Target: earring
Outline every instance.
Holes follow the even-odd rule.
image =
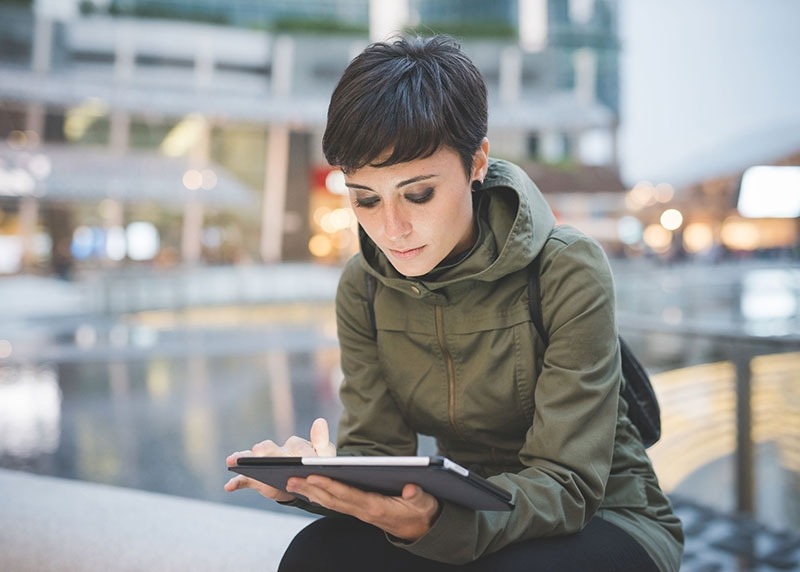
[[[477,179],[472,181],[471,185],[473,193],[474,192],[480,190],[482,183],[483,182]]]

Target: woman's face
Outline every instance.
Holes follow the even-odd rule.
[[[429,272],[445,259],[462,253],[473,245],[477,236],[472,207],[471,181],[484,179],[488,163],[488,140],[484,139],[484,143],[476,153],[471,174],[467,177],[458,153],[445,146],[428,157],[384,167],[367,166],[347,174],[345,178],[358,222],[367,234],[386,256],[398,272],[406,276],[420,276]]]

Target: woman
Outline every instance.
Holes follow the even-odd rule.
[[[340,392],[344,409],[334,448],[324,419],[313,423],[310,442],[293,436],[281,447],[269,440],[227,458],[230,466],[242,455],[415,455],[418,433],[435,436],[439,453],[485,476],[512,494],[515,508],[509,512],[474,511],[437,499],[410,483],[398,498],[364,492],[320,476],[291,479],[286,493],[238,475],[225,489],[253,488],[272,499],[331,516],[316,520],[297,536],[285,554],[279,570],[588,570],[671,571],[679,569],[683,540],[681,526],[659,486],[643,446],[620,397],[621,376],[612,277],[602,248],[576,230],[559,226],[538,189],[516,165],[489,158],[486,87],[480,73],[451,38],[437,37],[373,44],[351,62],[332,95],[322,149],[330,163],[342,168],[360,227],[361,252],[345,267],[335,300],[344,381]],[[530,320],[526,268],[539,254],[541,304],[550,339],[546,349]]]

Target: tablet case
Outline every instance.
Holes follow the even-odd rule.
[[[294,476],[324,475],[364,490],[398,497],[406,483],[415,483],[434,496],[477,510],[509,511],[513,508],[510,493],[478,475],[473,473],[444,457],[424,457],[243,457],[238,459],[237,465],[228,469],[285,491],[287,479]]]

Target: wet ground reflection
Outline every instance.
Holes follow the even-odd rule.
[[[224,465],[225,455],[268,437],[281,441],[319,416],[327,417],[335,427],[340,412],[337,394],[339,380],[338,351],[332,341],[319,347],[314,325],[302,326],[283,335],[311,341],[315,348],[289,350],[274,348],[259,352],[240,353],[228,347],[229,355],[197,353],[111,361],[73,360],[53,364],[0,366],[0,466],[38,473],[234,504],[253,506],[253,498],[247,494],[225,494],[221,487],[229,477]],[[216,329],[215,337],[226,338],[225,330]]]

